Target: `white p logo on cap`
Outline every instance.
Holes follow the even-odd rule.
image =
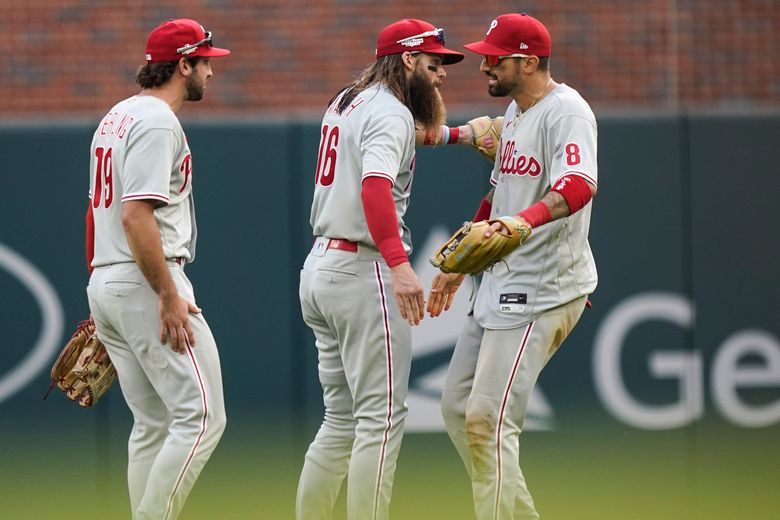
[[[489,29],[486,34],[487,35],[489,35],[492,30],[498,25],[498,21],[494,19],[491,23]]]

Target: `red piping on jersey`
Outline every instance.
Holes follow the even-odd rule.
[[[567,171],[562,174],[561,177],[569,175],[572,175],[584,178],[586,180],[590,183],[595,186],[599,186],[598,185],[595,179],[588,175],[582,172],[578,171]]]
[[[521,359],[533,328],[534,322],[530,322],[527,326],[512,368],[504,393],[498,417],[498,422],[496,430],[496,449],[497,473],[496,494],[493,518],[498,518],[498,512],[500,500],[502,473],[501,463],[502,441],[501,433],[504,420],[504,416],[514,380],[516,376]]]
[[[191,346],[187,340],[187,352],[191,360],[201,393],[203,409],[203,418],[201,424],[201,430],[193,446],[185,463],[180,472],[175,485],[169,497],[164,517],[167,520],[172,510],[172,502],[186,473],[206,431],[208,411],[206,393],[200,371]]]
[[[166,203],[170,201],[169,197],[161,194],[149,193],[143,193],[141,194],[136,194],[126,195],[121,198],[122,202],[127,201],[143,199],[151,199],[160,200],[166,202]]]
[[[364,178],[361,191],[361,196],[367,227],[382,256],[389,267],[394,267],[408,261],[408,257],[404,249],[398,230],[398,219],[389,181],[385,177],[372,176]]]
[[[87,266],[89,272],[93,272],[92,262],[94,258],[94,218],[91,201],[91,199],[88,204],[87,212],[85,218],[85,225],[86,229],[85,238],[85,250]]]
[[[379,499],[381,492],[381,488],[387,445],[389,441],[389,434],[392,427],[393,411],[393,387],[392,340],[387,307],[387,301],[381,271],[381,267],[378,262],[374,262],[374,266],[381,304],[382,313],[385,336],[385,346],[387,369],[387,394],[388,402],[386,422],[380,454],[379,464],[375,489],[373,514],[371,519],[375,520],[378,515]]]

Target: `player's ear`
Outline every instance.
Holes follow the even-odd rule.
[[[405,69],[409,71],[413,71],[415,67],[415,62],[412,55],[410,51],[406,51],[402,53],[401,58],[404,65]]]
[[[191,74],[192,68],[193,68],[190,63],[186,58],[180,58],[177,66],[179,73],[186,77]]]
[[[521,61],[525,72],[530,73],[536,71],[539,65],[539,56],[532,55]]]

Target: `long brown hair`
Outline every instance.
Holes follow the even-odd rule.
[[[381,57],[371,65],[364,69],[355,81],[343,88],[328,103],[329,107],[340,94],[344,93],[335,111],[340,114],[349,106],[356,96],[376,83],[381,83],[389,89],[395,96],[402,103],[415,115],[412,108],[409,84],[401,54],[394,54]]]

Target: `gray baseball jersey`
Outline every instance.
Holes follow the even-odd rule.
[[[414,124],[409,110],[383,86],[375,85],[358,94],[341,115],[335,112],[336,99],[323,117],[311,219],[315,240],[301,272],[299,293],[303,318],[316,337],[325,416],[317,436],[307,452],[298,487],[295,516],[300,520],[333,518],[334,504],[344,477],[348,474],[347,517],[351,519],[387,519],[393,479],[407,412],[406,399],[411,362],[411,329],[393,299],[390,269],[375,246],[367,226],[361,197],[362,181],[373,175],[391,180],[400,233],[406,250],[411,251],[411,237],[403,222],[411,190],[414,162]],[[350,247],[339,249],[346,239]]]
[[[192,157],[179,121],[167,103],[154,96],[135,96],[116,104],[101,121],[94,135],[91,149],[90,194],[95,226],[94,268],[87,291],[91,315],[95,319],[97,335],[105,345],[117,372],[122,392],[134,418],[134,427],[128,443],[128,486],[133,518],[173,519],[177,517],[195,481],[221,436],[226,422],[219,356],[214,338],[202,314],[189,314],[195,348],[188,345],[183,355],[173,351],[170,345],[161,343],[160,299],[133,258],[122,223],[122,203],[135,200],[155,201],[154,214],[168,268],[179,295],[191,303],[196,303],[193,288],[177,258],[194,258],[195,228],[192,195]]]
[[[597,127],[595,118],[587,102],[571,87],[561,83],[537,104],[523,114],[513,100],[506,112],[500,146],[490,181],[495,187],[491,218],[516,214],[541,199],[562,176],[570,175],[580,176],[592,184],[597,185]],[[593,292],[597,284],[595,263],[587,240],[592,205],[588,204],[572,216],[551,222],[534,230],[528,241],[483,276],[475,304],[475,315],[480,325],[490,329],[515,328],[534,319],[543,312]]]
[[[155,211],[165,258],[182,257],[191,261],[195,258],[196,229],[192,193],[192,157],[182,128],[176,116],[167,103],[154,96],[133,96],[115,105],[99,124],[92,141],[90,193],[95,223],[95,252],[92,267],[134,261],[122,224],[122,202],[134,200],[154,200],[158,206]]]
[[[315,236],[338,238],[375,246],[367,226],[361,199],[362,182],[367,176],[385,177],[393,183],[392,193],[395,203],[400,235],[407,253],[412,251],[410,230],[404,225],[403,218],[407,208],[412,185],[415,153],[413,118],[408,109],[384,86],[377,85],[367,89],[355,98],[349,107],[340,116],[335,111],[340,95],[323,117],[321,142],[319,152],[310,222]],[[336,147],[354,153],[335,153]]]

